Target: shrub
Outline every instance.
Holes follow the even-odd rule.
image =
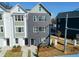
[[[14,45],[13,48],[16,48],[16,45]]]
[[[18,46],[14,45],[12,49],[12,52],[20,52],[21,50],[21,46],[19,44]]]
[[[31,50],[28,50],[28,57],[31,57]]]
[[[21,48],[20,44],[19,46],[18,44],[17,48]]]

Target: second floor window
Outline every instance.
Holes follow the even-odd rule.
[[[42,22],[46,21],[46,16],[45,15],[43,16],[33,16],[33,21],[35,22],[39,21]]]
[[[39,21],[46,21],[46,17],[44,16],[40,16],[38,17]]]
[[[37,16],[33,16],[33,20],[34,22],[37,21]]]
[[[24,32],[24,27],[16,27],[16,32]]]
[[[23,21],[23,15],[15,15],[15,21]]]

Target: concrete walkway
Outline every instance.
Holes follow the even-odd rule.
[[[28,47],[27,46],[23,46],[22,49],[22,53],[23,51],[22,56],[23,57],[27,57],[28,55]]]
[[[0,49],[1,53],[0,51],[0,57],[4,57],[4,56],[8,49],[9,51],[10,47],[4,47]]]
[[[38,53],[36,51],[37,47],[32,45],[30,48],[30,49],[32,53],[31,52],[31,57],[36,57],[34,54]]]
[[[23,46],[22,48],[23,54],[22,52],[22,57],[28,57],[28,50],[31,50],[31,57],[36,57],[34,55],[36,52],[37,47],[36,46],[32,46],[28,47],[29,46]]]
[[[36,51],[37,47],[35,46],[29,46],[31,47],[26,46],[22,46],[22,50],[23,54],[22,52],[22,57],[28,57],[28,50],[31,50],[31,57],[35,57],[34,53],[35,55],[36,53]],[[4,47],[0,49],[1,53],[0,51],[0,57],[4,57],[4,56],[8,49],[9,50],[12,48],[8,47]]]

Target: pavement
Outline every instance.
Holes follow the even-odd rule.
[[[4,56],[8,49],[9,51],[10,47],[6,46],[7,47],[3,47],[0,49],[1,53],[0,51],[0,57],[4,57]]]
[[[35,55],[36,53],[36,51],[37,47],[32,45],[33,46],[27,47],[29,46],[23,46],[22,48],[23,54],[22,52],[22,57],[28,57],[28,50],[31,50],[31,57],[35,57],[34,53]]]
[[[23,53],[22,52],[22,57],[28,57],[28,50],[31,50],[31,57],[37,57],[33,54],[36,54],[36,51],[37,47],[32,45],[30,47],[26,46],[22,46],[22,49],[21,49]],[[7,46],[6,47],[2,47],[0,50],[0,57],[4,57],[4,56],[8,49],[9,51],[11,48]]]
[[[22,53],[23,51],[22,56],[23,57],[27,57],[28,55],[28,47],[27,46],[23,46],[22,49]]]

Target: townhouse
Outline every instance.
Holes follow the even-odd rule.
[[[48,42],[50,42],[49,37],[49,25],[51,22],[50,23],[51,19],[51,13],[47,10],[48,9],[44,7],[42,3],[41,5],[40,3],[38,4],[31,9],[25,9],[19,4],[18,4],[13,7],[9,9],[4,8],[1,4],[0,7],[0,47],[9,46],[13,47],[11,46],[15,45],[28,46],[33,45],[37,45],[41,43],[51,44]]]

